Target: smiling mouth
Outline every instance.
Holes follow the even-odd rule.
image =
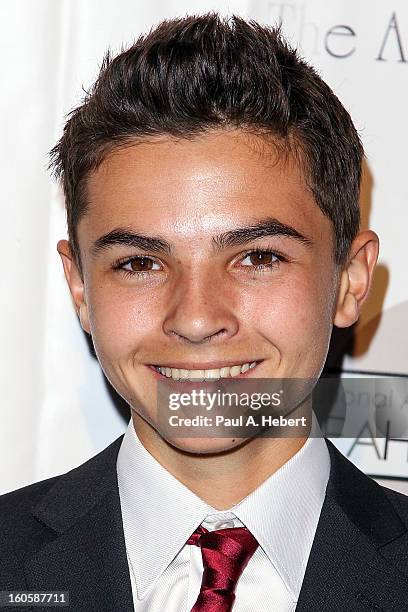
[[[197,382],[218,380],[221,378],[235,378],[255,368],[261,361],[253,361],[235,365],[211,369],[185,369],[154,365],[149,366],[164,377],[179,381],[190,381]]]

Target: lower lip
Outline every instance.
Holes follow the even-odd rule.
[[[204,381],[192,381],[188,379],[186,380],[181,379],[177,380],[172,379],[172,377],[167,377],[159,372],[151,365],[146,366],[153,372],[153,374],[157,380],[165,380],[170,382],[186,384],[211,383],[222,381],[227,381],[245,378],[249,377],[254,372],[257,370],[258,366],[263,360],[259,360],[261,361],[256,361],[256,365],[252,368],[243,373],[235,376],[222,377],[218,379],[207,379]]]

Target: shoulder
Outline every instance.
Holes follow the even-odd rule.
[[[3,529],[8,524],[18,522],[19,518],[27,514],[52,487],[62,475],[58,475],[23,487],[0,496],[0,512],[1,522]]]
[[[41,526],[35,509],[51,507],[55,498],[64,499],[69,502],[76,498],[80,500],[82,491],[86,490],[88,492],[102,487],[108,477],[112,480],[114,476],[117,455],[123,435],[102,451],[82,464],[65,473],[28,485],[0,496],[0,547],[11,540],[15,546],[20,540],[26,547],[27,541],[33,533],[41,531]]]
[[[0,549],[2,553],[0,557],[0,590],[26,589],[23,567],[26,555],[33,554],[38,548],[48,541],[50,535],[45,526],[38,522],[34,517],[33,510],[37,503],[46,496],[61,476],[56,476],[19,489],[0,496]]]
[[[395,515],[406,525],[408,521],[408,496],[381,485],[364,473],[342,453],[337,448],[330,440],[325,439],[329,451],[331,465],[330,474],[326,493],[328,497],[337,501],[351,518],[359,522],[368,521],[378,523],[382,519],[387,522],[391,515]]]
[[[123,436],[121,436],[105,449],[84,463],[65,473],[18,489],[0,496],[0,590],[26,590],[25,567],[27,562],[54,542],[65,530],[69,530],[81,516],[85,515],[94,504],[116,486],[116,460]]]
[[[42,533],[46,534],[46,530],[35,518],[33,512],[36,506],[48,493],[52,489],[62,476],[56,476],[27,486],[0,496],[0,549],[7,552],[8,555],[20,556],[20,554],[27,553],[34,551],[36,547],[35,542],[42,538]]]

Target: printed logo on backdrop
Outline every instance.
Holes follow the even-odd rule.
[[[351,351],[339,346],[341,352],[349,353],[344,361],[342,376],[351,380],[364,377],[367,382],[364,391],[351,393],[348,402],[349,410],[360,412],[366,409],[375,413],[375,429],[369,419],[361,424],[361,429],[347,440],[345,434],[337,446],[365,472],[380,478],[390,477],[408,479],[408,342],[407,334],[408,302],[403,302],[379,313],[356,331],[356,337]],[[334,407],[331,416],[335,418],[327,421],[327,436],[330,437],[330,431],[340,410]]]
[[[255,0],[252,4],[251,15],[256,19],[265,23],[281,23],[286,37],[306,54],[312,56],[325,53],[334,58],[344,60],[357,54],[359,50],[359,41],[370,33],[367,26],[364,31],[360,31],[346,11],[342,20],[333,21],[329,26],[323,26],[321,20],[314,18],[312,8],[305,2],[297,2],[272,0],[268,2]],[[391,7],[380,31],[380,35],[371,41],[372,50],[371,57],[374,61],[408,63],[408,23]]]
[[[337,390],[331,379],[323,380],[314,397],[314,407],[324,436],[330,438],[351,460],[356,460],[361,469],[378,477],[394,476],[403,479],[407,479],[408,469],[408,376],[392,376],[369,374],[345,373],[338,380]]]

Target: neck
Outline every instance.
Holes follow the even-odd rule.
[[[256,437],[246,441],[239,446],[229,450],[209,455],[189,453],[176,448],[161,437],[156,430],[136,413],[132,412],[133,425],[141,442],[149,453],[168,471],[200,498],[217,510],[226,510],[238,503],[253,491],[297,453],[306,441],[307,437],[278,438]]]

